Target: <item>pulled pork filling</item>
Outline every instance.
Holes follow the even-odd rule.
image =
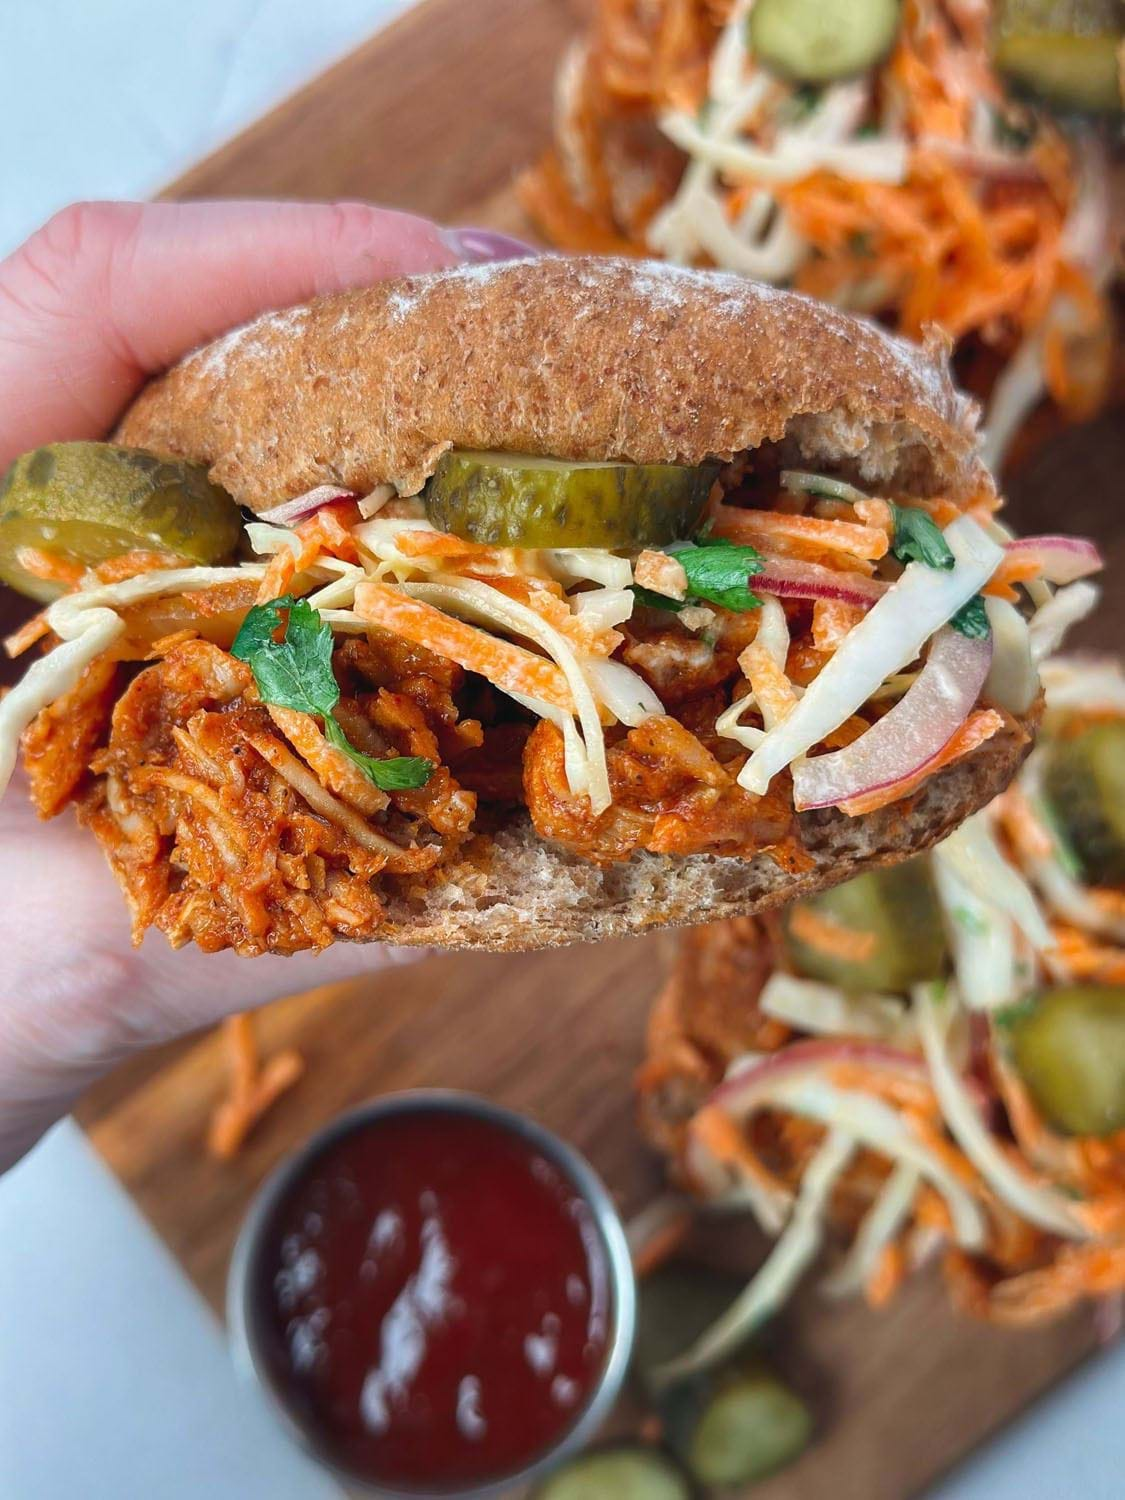
[[[131,907],[135,939],[155,925],[175,944],[283,953],[374,934],[392,904],[419,902],[450,869],[487,871],[491,833],[525,810],[538,836],[590,862],[624,861],[642,849],[662,855],[770,856],[792,870],[805,865],[797,812],[816,805],[866,812],[902,797],[1029,707],[1036,619],[1010,605],[1021,585],[1052,631],[1083,608],[1048,589],[1097,567],[1096,556],[1004,541],[991,491],[967,501],[873,498],[841,479],[783,471],[781,449],[768,446],[725,467],[555,466],[505,455],[458,454],[441,502],[445,518],[482,496],[495,508],[495,472],[513,506],[532,482],[569,485],[584,524],[601,523],[614,505],[662,522],[689,507],[692,539],[656,547],[514,545],[507,511],[498,542],[478,539],[495,514],[481,510],[464,536],[436,527],[432,485],[417,498],[318,491],[244,525],[255,560],[228,567],[183,567],[164,554],[139,552],[90,567],[8,644],[14,655],[43,639],[49,648],[0,705],[0,772],[20,733],[35,808],[49,818],[71,803],[102,844]],[[25,548],[20,564],[44,577],[50,560]],[[997,630],[982,591],[1008,611]]]

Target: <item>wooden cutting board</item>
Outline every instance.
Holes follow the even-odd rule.
[[[211,1304],[220,1311],[227,1260],[242,1213],[256,1186],[283,1155],[340,1110],[382,1091],[429,1084],[473,1089],[537,1117],[585,1150],[629,1213],[659,1188],[661,1172],[634,1132],[629,1080],[641,1056],[644,1017],[659,980],[667,939],[654,938],[521,957],[449,956],[373,974],[368,981],[281,1002],[260,1020],[266,1049],[292,1044],[304,1053],[309,1071],[228,1166],[208,1160],[202,1145],[208,1114],[223,1084],[221,1051],[214,1035],[138,1060],[90,1094],[79,1112],[94,1142]],[[169,196],[274,196],[375,199],[451,221],[527,232],[512,191],[513,176],[548,136],[553,67],[582,14],[578,0],[429,0],[181,179]],[[937,1280],[923,1276],[886,1315],[828,1305],[810,1287],[788,1311],[776,1333],[776,1358],[816,1406],[822,1436],[802,1462],[754,1493],[822,1500],[897,1500],[916,1492],[1081,1359],[1094,1344],[1087,1315],[1030,1335],[1003,1333],[951,1316]],[[1059,478],[1085,515],[1067,514],[1068,527],[1098,531],[1125,565],[1125,536],[1109,521],[1104,498],[1121,461],[1106,459],[1107,445],[1077,439]],[[1027,487],[1024,528],[1052,529],[1054,482]],[[730,1233],[714,1253],[749,1270],[763,1248],[750,1236]],[[1092,472],[1076,487],[1073,464],[1104,466],[1104,481]],[[1103,643],[1121,635],[1103,624]]]

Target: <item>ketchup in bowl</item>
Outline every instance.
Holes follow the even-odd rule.
[[[631,1282],[622,1307],[620,1226],[590,1169],[539,1128],[463,1095],[402,1095],[341,1122],[271,1185],[236,1254],[232,1314],[256,1370],[316,1452],[337,1468],[389,1491],[456,1494],[522,1475],[600,1413],[620,1379],[622,1319],[631,1326]]]

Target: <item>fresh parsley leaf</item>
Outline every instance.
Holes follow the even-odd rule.
[[[327,740],[356,763],[374,784],[384,791],[424,786],[435,768],[429,760],[418,757],[395,757],[382,759],[365,755],[351,745],[333,714],[341,693],[332,668],[333,632],[309,603],[287,595],[249,609],[232,646],[232,654],[249,665],[263,701],[321,717]]]
[[[340,695],[332,667],[333,638],[331,629],[321,621],[319,613],[303,599],[284,605],[275,601],[251,609],[231,652],[249,663],[262,698],[267,702],[327,718],[331,716]],[[284,635],[280,641],[274,638],[274,631],[280,628],[280,610],[286,606],[289,610]],[[249,650],[242,638],[249,626]],[[263,622],[257,611],[267,612],[269,619]]]
[[[231,649],[233,655],[248,663],[254,652],[276,641],[283,624],[283,612],[293,607],[296,602],[292,595],[285,595],[267,603],[253,606],[248,612],[238,631]]]
[[[417,789],[427,783],[434,770],[433,762],[421,757],[403,757],[381,758],[368,756],[351,745],[335,717],[326,717],[325,722],[326,738],[361,769],[383,791]]]
[[[942,533],[933,520],[925,511],[893,505],[895,529],[891,550],[894,556],[903,562],[917,561],[935,569],[950,570],[955,566],[955,558]]]
[[[679,613],[685,606],[685,601],[680,601],[640,585],[635,584],[631,586],[637,603],[645,607]]]
[[[977,593],[950,619],[949,624],[960,633],[968,637],[978,639],[988,639],[991,630],[986,611],[983,596]]]
[[[752,546],[735,544],[722,537],[700,536],[696,541],[675,549],[672,554],[684,569],[688,579],[688,597],[693,600],[716,604],[731,611],[744,612],[760,607],[760,599],[747,588],[749,578],[762,571],[764,564],[761,554]]]

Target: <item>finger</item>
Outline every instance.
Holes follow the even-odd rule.
[[[0,415],[0,467],[20,452],[45,441],[103,436],[144,381],[194,347],[264,311],[397,274],[441,268],[467,259],[504,258],[494,247],[465,243],[422,218],[366,205],[226,202],[151,205],[91,203],[64,209],[0,266],[0,387],[6,395]]]
[[[213,1024],[235,1013],[258,1008],[280,998],[367,977],[426,956],[426,949],[337,942],[321,953],[305,952],[288,957],[265,955],[251,959],[239,958],[232,953],[206,954],[192,946],[171,954],[162,935],[150,935],[142,945],[136,994],[143,999],[142,1045],[163,1041],[194,1029]]]

